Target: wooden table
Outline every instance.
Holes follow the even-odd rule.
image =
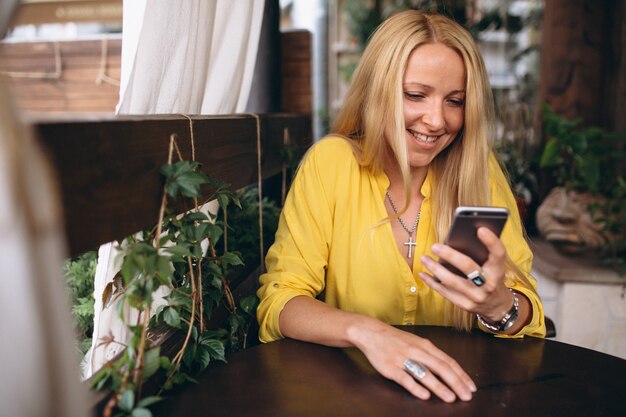
[[[480,332],[462,333],[450,328],[406,326],[402,329],[428,338],[458,361],[477,383],[478,390],[472,401],[447,404],[433,397],[430,401],[422,401],[411,396],[398,385],[380,376],[358,350],[332,348],[291,340],[284,340],[254,347],[230,356],[228,364],[214,363],[202,374],[198,385],[189,385],[157,407],[156,416],[273,416],[360,416],[434,416],[485,416],[566,417],[626,416],[626,361],[606,354],[553,341],[532,338],[516,339],[498,339]]]

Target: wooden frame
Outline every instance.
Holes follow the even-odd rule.
[[[181,115],[161,115],[157,116],[111,116],[99,117],[81,116],[70,119],[51,118],[32,121],[57,174],[60,185],[69,249],[72,256],[94,249],[100,244],[119,239],[154,225],[157,219],[163,185],[159,172],[160,166],[166,162],[170,135],[176,134],[184,158],[191,160],[190,119]],[[229,183],[233,190],[257,182],[257,118],[253,115],[230,115],[226,116],[192,116],[196,157],[209,176]],[[285,135],[289,136],[291,143],[306,148],[311,140],[310,117],[304,115],[282,114],[258,115],[260,133],[262,178],[268,178],[281,172],[283,162],[280,155]]]

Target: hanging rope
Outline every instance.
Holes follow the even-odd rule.
[[[97,85],[101,85],[104,82],[114,86],[120,87],[120,81],[111,77],[107,76],[108,58],[108,40],[105,36],[101,41],[101,49],[99,70],[95,81]]]
[[[284,206],[286,197],[287,187],[287,161],[283,160],[282,169],[282,173],[281,196],[281,206]],[[285,127],[283,133],[283,146],[286,151],[291,143],[289,131],[289,127]]]
[[[247,113],[256,119],[256,130],[257,136],[256,140],[257,144],[257,176],[258,198],[259,207],[258,211],[259,217],[259,236],[260,266],[260,271],[261,273],[265,272],[264,253],[263,224],[263,205],[262,198],[263,200],[262,183],[262,168],[261,145],[260,118],[258,114],[252,113]]]

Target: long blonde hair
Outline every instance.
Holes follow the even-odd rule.
[[[456,51],[463,60],[466,74],[464,117],[464,125],[454,141],[431,162],[431,167],[433,189],[432,200],[433,225],[439,242],[443,240],[450,226],[454,209],[459,205],[490,205],[490,199],[488,162],[491,150],[491,140],[495,133],[495,120],[493,98],[484,62],[474,39],[463,27],[445,16],[412,10],[408,10],[394,15],[381,24],[373,34],[356,70],[344,104],[333,124],[331,131],[348,139],[360,164],[376,174],[382,172],[388,142],[401,172],[406,198],[404,210],[408,207],[410,196],[410,179],[403,110],[403,78],[410,54],[421,45],[432,43],[440,43]],[[468,329],[474,325],[474,316],[448,302],[448,313],[456,327]],[[508,269],[531,289],[532,287],[522,272],[511,262],[507,262]],[[389,140],[385,140],[385,133],[389,135]]]

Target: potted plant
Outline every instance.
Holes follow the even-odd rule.
[[[624,158],[624,145],[626,135],[608,131],[595,127],[581,128],[579,120],[568,120],[556,114],[547,104],[543,106],[544,132],[548,139],[544,146],[540,161],[540,167],[550,169],[557,184],[543,201],[537,211],[537,226],[541,234],[558,249],[564,253],[578,256],[587,255],[599,258],[622,272],[626,272],[626,184],[621,166]]]

